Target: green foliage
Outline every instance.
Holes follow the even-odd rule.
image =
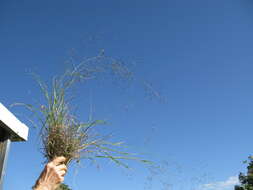
[[[69,186],[63,183],[61,184],[60,184],[58,188],[55,190],[71,190]]]
[[[20,105],[24,106],[31,111],[40,122],[40,132],[42,143],[42,152],[47,162],[58,156],[63,156],[67,158],[66,165],[75,160],[78,161],[82,158],[86,158],[93,161],[97,158],[105,158],[110,160],[123,167],[128,168],[128,165],[122,162],[123,159],[136,160],[145,163],[149,163],[149,161],[140,159],[127,152],[122,152],[122,143],[114,143],[107,141],[107,137],[99,135],[92,136],[90,132],[95,126],[107,124],[102,120],[92,120],[91,118],[86,122],[80,122],[73,113],[70,100],[73,96],[72,86],[79,82],[86,82],[91,79],[97,78],[100,73],[110,73],[125,80],[128,80],[132,78],[132,74],[126,66],[121,62],[111,58],[105,57],[104,54],[100,54],[100,55],[86,59],[79,64],[65,71],[62,75],[53,77],[50,84],[43,82],[40,77],[34,74],[33,75],[40,87],[42,94],[45,99],[44,103],[39,103],[38,105],[19,103],[14,105]]]
[[[242,173],[239,174],[239,180],[241,184],[242,185],[238,185],[233,189],[238,190],[253,190],[253,156],[249,156],[248,161],[245,161],[243,162],[248,164],[247,169],[247,173],[246,175]]]

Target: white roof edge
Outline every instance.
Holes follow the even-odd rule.
[[[12,133],[11,135],[14,136],[14,141],[19,140],[27,141],[28,139],[28,133],[29,129],[25,124],[20,121],[0,102],[0,121],[1,121],[5,124],[9,131],[10,129]]]

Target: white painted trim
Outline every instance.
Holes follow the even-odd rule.
[[[0,103],[0,121],[1,121],[5,124],[7,128],[11,133],[12,138],[10,139],[13,141],[26,141],[28,138],[28,134],[29,128],[24,124],[17,119],[4,105]]]

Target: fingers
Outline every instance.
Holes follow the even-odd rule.
[[[56,165],[56,170],[59,171],[63,171],[67,172],[67,168],[66,165],[62,164],[57,166]]]
[[[58,176],[58,178],[64,177],[65,173],[66,175],[67,169],[67,168],[65,164],[60,164],[66,160],[64,157],[57,157],[46,165],[47,172],[51,172],[54,175]]]
[[[66,173],[66,171],[62,170],[58,172],[58,174],[60,177],[64,177]]]
[[[53,164],[57,166],[58,165],[66,161],[66,158],[62,156],[60,157],[56,157],[53,161],[52,159]]]
[[[64,181],[64,177],[60,177],[59,180],[59,184],[63,182]]]
[[[65,157],[58,157],[54,159],[51,163],[55,164],[54,165],[54,169],[57,174],[60,178],[62,180],[64,180],[64,178],[63,178],[65,175],[67,171],[67,168],[65,164],[60,164],[66,160]]]

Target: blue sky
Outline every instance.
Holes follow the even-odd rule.
[[[102,162],[99,170],[83,161],[83,167],[77,170],[71,167],[65,181],[74,189],[137,190],[148,188],[159,190],[163,188],[165,183],[172,184],[173,189],[189,189],[193,186],[202,189],[228,190],[233,189],[233,185],[239,172],[244,171],[246,166],[241,163],[252,153],[253,74],[252,36],[253,30],[253,2],[249,0],[219,0],[205,1],[201,0],[155,1],[132,0],[126,1],[113,0],[103,1],[64,1],[0,0],[0,71],[1,89],[0,102],[7,106],[15,102],[33,103],[41,98],[38,86],[29,74],[32,70],[48,82],[53,75],[61,73],[65,67],[64,61],[69,57],[71,49],[74,48],[79,56],[95,56],[101,49],[105,49],[106,55],[121,59],[132,65],[135,74],[139,80],[151,81],[153,85],[166,99],[166,103],[148,99],[143,89],[138,84],[126,89],[123,83],[118,89],[109,81],[99,84],[80,86],[77,92],[78,115],[85,120],[88,116],[89,105],[92,99],[95,118],[106,119],[110,122],[107,132],[114,134],[113,140],[124,140],[129,146],[130,151],[142,153],[145,158],[153,160],[167,169],[154,178],[151,188],[147,178],[150,174],[146,168],[135,163],[130,163],[135,168],[133,172],[123,170],[116,167],[110,162]],[[29,141],[25,143],[12,143],[4,187],[9,190],[27,190],[32,186],[42,167],[43,158],[38,150],[39,146],[36,130],[31,127]],[[13,112],[28,125],[29,113],[16,107]]]

